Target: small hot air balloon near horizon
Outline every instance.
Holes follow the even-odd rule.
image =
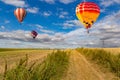
[[[88,34],[89,32],[89,30],[87,29],[91,28],[94,23],[94,21],[95,23],[100,13],[100,9],[98,5],[93,2],[81,2],[83,3],[78,4],[76,8],[76,15],[79,20],[84,26],[87,30]]]
[[[32,30],[31,32],[31,36],[33,37],[34,40],[37,36],[39,34],[34,30]]]
[[[17,8],[14,12],[14,14],[19,22],[21,23],[24,19],[26,15],[26,10],[23,8]]]

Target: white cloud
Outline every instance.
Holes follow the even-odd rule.
[[[5,30],[5,26],[0,26],[0,30],[3,31],[1,30]]]
[[[99,21],[96,22],[92,27],[89,34],[87,34],[86,29],[82,28],[78,28],[75,30],[71,31],[67,33],[63,33],[59,32],[52,34],[48,33],[50,32],[42,31],[46,33],[38,34],[38,35],[36,39],[32,39],[31,35],[30,37],[30,32],[28,31],[19,30],[10,32],[0,32],[0,47],[29,47],[48,48],[60,48],[81,47],[103,47],[103,40],[104,42],[104,47],[120,47],[120,26],[119,28],[120,22],[119,24],[120,18],[120,11],[113,13],[110,15],[108,15]],[[69,20],[65,22],[68,23],[69,23],[75,26],[76,25],[80,26],[81,25],[79,21],[78,23],[78,20]],[[41,25],[37,24],[38,27],[39,25],[41,30],[42,29]],[[13,45],[15,44],[15,46]],[[14,42],[15,40],[15,43]],[[17,41],[19,42],[16,42]]]
[[[9,20],[5,20],[4,23],[7,24],[11,22]]]
[[[25,1],[21,0],[0,0],[6,4],[18,7],[26,7],[27,5],[26,6]]]
[[[51,34],[55,33],[55,32],[51,30],[45,29],[46,27],[39,24],[32,24],[28,25],[31,27],[35,26],[35,30],[38,31],[39,31],[46,34]]]
[[[39,1],[43,1],[50,4],[53,4],[57,1],[61,2],[59,3],[67,4],[77,1],[75,0],[41,0]]]
[[[42,29],[44,27],[42,25],[36,24],[35,25],[38,29]]]
[[[26,10],[31,13],[34,13],[35,14],[39,12],[39,8],[34,7],[32,8],[27,8]]]
[[[43,12],[43,16],[47,17],[51,15],[51,12],[50,11],[46,12],[47,11]]]
[[[101,11],[99,12],[103,13],[107,10],[104,8],[99,10]]]
[[[63,29],[76,28],[81,28],[79,27],[83,26],[80,22],[79,20],[68,20],[63,23],[53,23],[53,25],[58,25],[63,27]]]
[[[105,17],[101,20],[93,25],[91,29],[90,28],[90,32],[88,35],[87,32],[84,28],[79,28],[66,34],[64,34],[64,43],[65,41],[67,46],[68,45],[72,47],[82,47],[80,46],[86,47],[84,46],[93,47],[103,47],[103,40],[104,42],[104,47],[120,47],[120,42],[119,44],[120,38],[120,26],[119,28],[120,22],[119,24],[120,18],[120,11],[117,12],[112,14]],[[73,21],[66,21],[69,22],[75,22]]]
[[[61,13],[60,11],[59,18],[67,18],[68,12],[62,11]]]
[[[101,5],[105,7],[112,6],[110,5],[120,4],[120,0],[101,0]]]
[[[39,1],[43,1],[50,4],[54,4],[55,2],[55,0],[41,0]]]
[[[59,0],[61,3],[68,4],[73,2],[77,0]]]
[[[45,29],[45,27],[41,25],[37,24],[34,25],[36,26],[38,31],[40,31],[44,33],[53,34],[55,32],[50,30]]]
[[[62,42],[63,39],[61,39],[62,37],[60,36],[64,36],[62,34],[58,36],[55,36],[58,34],[53,35],[45,34],[47,33],[41,34],[37,34],[39,35],[35,38],[37,39],[33,39],[31,35],[30,36],[30,31],[16,30],[18,31],[6,32],[0,32],[0,45],[1,43],[0,47],[35,47],[33,48],[38,47],[40,48],[41,46],[42,48],[45,47],[43,48],[48,47],[52,48],[55,47],[58,43]],[[32,46],[30,46],[31,43]]]
[[[53,31],[44,29],[40,29],[41,32],[50,34],[55,32]]]

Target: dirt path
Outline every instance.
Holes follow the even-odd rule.
[[[61,80],[105,80],[102,75],[97,72],[85,58],[85,57],[80,54],[80,53],[75,50],[72,50],[70,58],[70,65],[67,73],[63,79]]]

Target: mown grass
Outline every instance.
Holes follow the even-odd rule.
[[[112,72],[116,74],[114,75],[117,75],[120,79],[120,54],[116,55],[113,55],[113,54],[102,49],[93,49],[83,48],[79,48],[76,50],[83,54],[89,59],[96,62],[98,64],[102,65],[103,66]]]
[[[20,60],[19,63],[20,64],[17,64],[16,68],[9,70],[7,70],[7,63],[5,66],[5,71],[3,76],[3,80],[60,80],[66,71],[68,67],[69,63],[69,56],[66,52],[62,51],[56,51],[58,52],[54,52],[48,55],[45,60],[44,59],[41,63],[37,62],[34,63],[29,66],[28,65],[28,58],[27,54],[26,57]],[[40,64],[37,64],[38,63]]]

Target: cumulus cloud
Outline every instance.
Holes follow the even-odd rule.
[[[80,28],[76,28],[76,29],[67,33],[65,33],[57,32],[53,34],[47,33],[39,34],[36,39],[32,39],[31,35],[30,37],[30,32],[28,31],[19,30],[10,32],[0,32],[0,41],[1,47],[5,46],[14,47],[15,44],[18,47],[30,47],[49,48],[59,48],[82,47],[115,47],[120,47],[120,26],[119,28],[120,22],[119,24],[120,18],[120,11],[119,11],[115,13],[113,13],[110,15],[108,15],[99,21],[96,22],[92,27],[89,34],[87,34],[86,29],[83,28],[78,20],[69,20],[64,22],[71,24],[73,24],[69,26],[72,27],[70,26],[74,27],[76,24],[76,26],[80,26]],[[42,29],[43,29],[41,25],[37,24],[36,26],[39,26],[41,30]],[[15,42],[13,41],[19,41],[17,42],[13,43]],[[104,42],[104,46],[103,44]],[[11,42],[12,41],[14,42]]]
[[[7,24],[11,22],[9,20],[5,20],[4,23]]]
[[[46,17],[50,16],[51,14],[51,12],[50,11],[46,12],[47,11],[43,12],[43,14],[42,15]]]
[[[21,0],[0,0],[6,4],[18,7],[26,7],[27,5],[26,6],[25,1]]]
[[[38,31],[42,33],[49,34],[54,34],[55,32],[51,30],[46,29],[46,27],[42,25],[38,24],[29,24],[30,27],[33,27],[34,26],[36,31]]]
[[[28,42],[26,41],[31,42],[32,42],[35,40],[33,40],[31,35],[30,34],[31,32],[30,31],[16,30],[17,31],[7,32],[0,32],[0,39],[6,39],[13,40],[24,41]],[[38,42],[45,42],[54,41],[51,39],[55,37],[55,36],[54,35],[50,35],[45,33],[43,34],[38,34],[37,39],[35,41]],[[48,30],[47,32],[49,33]],[[56,38],[58,37],[56,36],[56,37]],[[45,32],[46,32],[46,31],[45,30]]]
[[[50,4],[53,4],[57,1],[61,2],[59,3],[67,4],[71,3],[77,0],[41,0],[39,1],[43,1]]]
[[[101,5],[105,7],[106,7],[116,4],[120,4],[120,0],[101,0]]]
[[[50,4],[54,4],[55,2],[55,0],[41,0],[39,1],[43,1]]]
[[[73,2],[77,0],[59,0],[61,3],[68,4]]]
[[[0,31],[5,31],[6,30],[5,26],[1,25],[3,26],[0,26]]]
[[[34,7],[32,8],[27,8],[26,10],[31,13],[34,13],[35,14],[39,12],[39,8]]]
[[[35,24],[35,25],[37,28],[37,30],[43,33],[53,34],[54,32],[55,31],[45,29],[45,27],[39,24]]]
[[[5,26],[1,26],[0,29],[5,29]]]
[[[35,38],[37,39],[33,39],[31,36],[29,31],[17,30],[18,31],[6,32],[0,32],[0,42],[1,46],[0,47],[20,47],[25,48],[23,47],[27,47],[31,48],[29,47],[37,48],[35,47],[40,48],[61,48],[66,47],[68,46],[64,44],[67,42],[64,42],[65,38],[63,33],[55,33],[54,35],[46,34],[47,33],[41,34],[37,34],[39,35]]]
[[[63,23],[53,23],[54,25],[58,25],[63,27],[63,29],[78,28],[82,28],[80,27],[83,26],[80,22],[79,20],[68,20]]]
[[[55,32],[53,31],[44,29],[40,29],[40,31],[44,33],[53,34]]]
[[[68,14],[68,12],[63,11],[61,12],[60,13],[59,18],[66,18]]]
[[[105,41],[106,47],[108,47],[108,43],[110,47],[111,45],[111,47],[116,45],[116,48],[119,44],[120,46],[119,40],[120,42],[120,34],[119,36],[120,32],[120,26],[119,28],[120,23],[118,23],[120,19],[120,17],[117,17],[120,15],[120,11],[116,12],[118,13],[114,13],[105,17],[103,20],[99,21],[99,23],[96,23],[93,27],[92,32],[91,30],[91,35],[99,38],[100,41]]]
[[[75,47],[120,47],[120,42],[119,44],[120,38],[120,26],[119,28],[120,22],[119,24],[120,18],[120,11],[117,12],[110,15],[108,15],[98,22],[94,24],[90,30],[90,32],[88,35],[85,29],[83,28],[78,28],[75,30],[71,31],[68,33],[64,34],[64,41],[67,46],[70,45],[68,46]],[[70,21],[66,21],[67,23],[76,22],[76,20],[72,20]],[[82,24],[78,24],[79,26]],[[69,26],[74,26],[72,25],[71,25]],[[104,46],[103,44],[104,41]]]
[[[35,25],[38,29],[42,29],[43,27],[43,26],[39,24],[35,24]]]

